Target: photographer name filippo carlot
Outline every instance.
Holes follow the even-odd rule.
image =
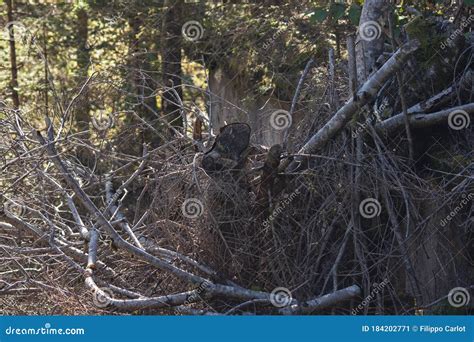
[[[451,326],[447,325],[443,327],[444,326],[435,326],[423,325],[419,327],[419,331],[421,332],[438,333],[443,332],[454,333],[458,333],[456,332],[462,333],[466,332],[466,327],[457,325],[455,326]]]

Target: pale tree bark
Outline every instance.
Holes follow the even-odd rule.
[[[363,84],[364,82],[371,73],[377,59],[383,51],[384,40],[383,27],[386,20],[386,13],[389,7],[389,0],[365,0],[359,23],[358,34],[358,40],[356,46],[356,59],[358,80],[359,84]]]
[[[361,108],[374,98],[383,85],[403,64],[409,55],[419,48],[419,41],[413,40],[403,46],[393,54],[391,58],[375,73],[364,83],[354,97],[348,100],[345,105],[341,107],[327,123],[313,135],[309,141],[299,150],[298,154],[309,154],[314,153],[342,130],[351,119],[358,111]],[[298,166],[298,161],[293,161],[289,167],[288,162],[282,164],[280,171],[287,167],[291,171]]]
[[[136,309],[166,307],[170,306],[174,307],[189,303],[201,297],[227,297],[245,301],[254,300],[260,300],[270,304],[275,299],[271,293],[248,289],[233,285],[226,285],[212,281],[184,270],[159,257],[155,256],[125,240],[114,228],[111,221],[100,211],[70,173],[60,157],[55,147],[53,127],[50,120],[46,117],[47,133],[47,138],[43,137],[40,132],[36,131],[36,137],[38,141],[45,149],[51,160],[60,172],[65,183],[69,185],[81,203],[90,213],[101,230],[111,237],[116,245],[141,260],[164,271],[169,272],[182,280],[191,284],[199,285],[199,289],[158,297],[138,297],[131,291],[123,290],[128,294],[135,298],[126,300],[115,300],[97,286],[93,278],[95,266],[97,259],[97,236],[92,236],[89,245],[88,267],[84,269],[78,264],[70,260],[74,267],[84,275],[86,285],[99,295],[98,299],[104,299],[106,303],[119,309],[135,310]],[[360,289],[356,284],[347,288],[307,301],[301,307],[295,299],[290,299],[291,308],[289,313],[293,313],[320,309],[355,297],[360,294]],[[60,249],[53,244],[58,253],[62,253]]]
[[[427,114],[421,113],[411,113],[408,117],[412,128],[424,128],[439,124],[448,123],[449,114],[459,112],[472,116],[474,113],[474,103],[473,103],[463,105],[442,110],[432,113]],[[401,113],[379,123],[375,127],[378,132],[387,135],[392,134],[404,126],[404,114]]]

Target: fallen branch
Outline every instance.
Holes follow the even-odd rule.
[[[340,302],[355,298],[360,295],[361,291],[360,287],[356,285],[352,285],[352,286],[339,290],[305,302],[301,304],[296,304],[280,309],[281,314],[290,314],[309,313],[315,310],[320,309],[326,308],[334,305]]]
[[[48,129],[48,140],[47,142],[38,130],[36,136],[38,141],[46,150],[53,163],[60,172],[65,181],[72,189],[78,198],[98,223],[108,234],[112,239],[117,247],[121,248],[140,259],[162,270],[167,271],[181,279],[190,283],[201,285],[206,284],[206,293],[210,296],[222,296],[244,300],[259,299],[271,300],[271,294],[266,292],[256,291],[233,286],[218,284],[213,283],[209,280],[176,267],[161,259],[152,255],[130,243],[121,237],[111,224],[104,216],[76,181],[71,175],[57,153],[54,144],[54,136],[52,124],[47,117],[46,122]],[[92,275],[92,269],[88,269],[85,273],[86,283],[91,287]],[[168,304],[179,304],[182,298],[170,297]],[[149,302],[142,302],[143,306],[149,307]],[[138,307],[142,306],[137,303]],[[169,298],[169,296],[164,297]]]
[[[99,235],[95,227],[92,227],[90,231],[89,251],[88,255],[87,268],[90,269],[94,269],[96,268],[97,256],[98,243]]]
[[[201,300],[199,290],[193,290],[171,295],[160,296],[156,297],[147,297],[131,299],[117,299],[110,296],[101,288],[97,286],[90,272],[86,272],[85,284],[93,291],[97,301],[104,305],[104,307],[109,306],[121,310],[128,310],[126,311],[141,309],[150,309],[174,307],[187,303],[193,303]]]
[[[419,113],[424,114],[432,112],[438,108],[438,109],[442,106],[456,97],[457,88],[463,87],[467,87],[472,85],[472,72],[467,72],[458,83],[447,88],[435,95],[430,98],[416,104],[407,109],[407,113],[410,115]],[[398,113],[397,115],[392,115],[393,118],[404,113]]]
[[[300,154],[310,154],[314,153],[322,146],[342,130],[345,126],[358,111],[361,108],[373,99],[385,82],[402,66],[408,55],[412,53],[418,49],[419,43],[416,39],[407,43],[397,50],[387,62],[365,82],[356,94],[356,96],[351,98],[344,106],[340,108],[330,120],[315,134],[311,138],[298,152]],[[290,163],[281,163],[280,171],[287,169],[291,172],[294,171],[301,161],[296,159]]]
[[[471,115],[474,113],[474,102],[469,104],[463,105],[443,110],[438,112],[427,114],[418,114],[408,115],[410,122],[411,127],[416,128],[422,128],[431,126],[437,124],[445,123],[449,116],[449,114],[455,111],[463,111]],[[404,126],[404,120],[403,113],[392,117],[377,124],[375,127],[378,133],[382,134],[389,135],[398,130]]]
[[[158,258],[153,256],[123,239],[117,232],[79,185],[75,179],[71,176],[66,167],[61,160],[54,146],[53,137],[53,131],[52,124],[48,118],[46,118],[46,123],[48,127],[48,134],[49,142],[45,140],[39,131],[37,133],[37,138],[41,145],[45,147],[50,157],[54,164],[60,171],[65,181],[73,190],[86,209],[91,213],[98,223],[109,235],[117,246],[122,248],[131,254],[163,270],[166,270],[182,279],[196,284],[200,284],[208,280],[204,278],[194,275],[178,268]]]
[[[314,58],[310,58],[307,63],[298,83],[291,105],[289,113],[289,117],[292,118],[296,107],[296,104],[298,100],[304,80],[309,72],[313,63],[314,63]],[[290,125],[284,130],[283,148],[286,148],[288,139],[288,135],[291,125]]]
[[[115,203],[117,196],[122,193],[121,186],[113,195],[113,187],[111,178],[108,175],[105,187],[106,196],[108,205],[107,209],[112,217],[114,217],[118,220],[118,224],[127,234],[131,239],[136,246],[141,249],[145,249],[144,248],[130,226],[125,217],[121,212],[118,207]],[[105,210],[103,214],[108,214]],[[141,162],[145,164],[145,161]]]

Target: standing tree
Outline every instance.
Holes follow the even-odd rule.
[[[10,84],[12,101],[15,109],[18,109],[20,106],[20,102],[18,90],[18,72],[17,63],[15,42],[14,23],[14,17],[13,12],[14,10],[13,5],[13,0],[6,0],[7,10],[7,27],[9,31],[10,60],[11,78]]]
[[[182,68],[181,64],[182,60],[182,37],[181,33],[182,25],[182,16],[183,4],[181,0],[175,1],[165,1],[161,44],[162,46],[162,73],[164,89],[162,99],[162,106],[163,114],[173,127],[183,128],[183,118],[181,114],[181,107],[180,103],[183,97],[182,82]]]
[[[153,129],[159,129],[158,120],[158,108],[156,98],[156,89],[158,89],[158,85],[156,81],[156,70],[153,69],[157,63],[157,54],[154,48],[153,41],[155,37],[153,28],[147,27],[146,23],[143,18],[145,13],[152,14],[145,10],[151,10],[150,8],[141,9],[139,13],[135,11],[131,13],[128,22],[130,30],[128,35],[129,53],[130,83],[135,97],[134,101],[137,114],[150,126],[143,133],[143,140],[156,146],[161,142]]]
[[[89,19],[87,5],[85,4],[80,4],[76,11],[76,47],[78,75],[78,79],[82,82],[86,82],[88,75],[90,60],[90,48],[88,42],[88,29]],[[90,105],[88,89],[85,89],[77,106],[75,117],[75,121],[77,130],[82,133],[85,138],[89,137],[90,109]]]

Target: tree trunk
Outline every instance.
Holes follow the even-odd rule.
[[[386,12],[389,7],[389,0],[366,0],[363,7],[359,24],[358,37],[358,43],[356,46],[356,56],[358,80],[359,84],[363,84],[372,71],[375,62],[383,51],[384,37],[382,30],[386,19]]]
[[[147,52],[140,47],[142,42],[139,37],[140,31],[143,24],[141,17],[135,16],[129,19],[129,24],[131,29],[130,36],[131,65],[133,69],[133,76],[132,83],[134,87],[134,91],[140,103],[140,116],[149,121],[155,120],[158,109],[156,102],[156,98],[153,94],[155,89],[155,84],[153,75],[152,64],[156,59],[156,54]]]
[[[238,122],[244,122],[250,124],[252,131],[252,135],[251,139],[252,143],[260,144],[270,146],[283,143],[285,130],[281,129],[275,129],[272,125],[272,114],[280,110],[289,110],[290,108],[287,102],[281,101],[275,96],[271,96],[269,100],[265,97],[258,98],[254,101],[250,103],[244,100],[247,95],[249,89],[252,85],[247,82],[242,83],[237,76],[242,70],[229,70],[230,68],[219,66],[209,71],[210,106],[211,117],[211,121],[214,134],[218,134],[220,129],[227,124]],[[298,118],[293,118],[293,125],[298,122]]]
[[[298,154],[310,154],[314,153],[342,130],[357,112],[374,98],[382,86],[403,64],[411,53],[418,49],[420,43],[416,40],[405,44],[375,73],[362,85],[356,95],[347,101],[333,116],[323,127],[322,126],[299,151]],[[301,160],[295,160],[291,162],[287,160],[280,165],[280,170],[288,169],[293,171],[301,165]]]
[[[140,36],[140,31],[143,24],[142,18],[135,13],[128,21],[130,27],[129,42],[129,65],[131,69],[131,77],[130,81],[135,97],[132,102],[137,104],[137,114],[152,127],[158,129],[158,109],[155,92],[157,86],[154,75],[153,65],[157,58],[156,52],[149,52],[142,48],[143,40]],[[158,146],[160,142],[158,135],[151,129],[146,129],[143,133],[143,142],[150,143],[152,147]]]
[[[77,61],[79,78],[81,83],[85,82],[87,79],[90,60],[90,55],[88,43],[88,14],[85,8],[81,7],[76,11],[77,53]],[[87,88],[82,95],[77,107],[76,113],[75,115],[76,127],[79,132],[83,132],[83,138],[89,138],[90,108],[89,94]]]
[[[48,89],[49,91],[48,60],[47,38],[47,29],[45,24],[43,24],[43,44],[44,66],[44,87],[43,91],[44,101],[45,115],[48,116],[49,112]]]
[[[14,28],[12,24],[10,24],[9,29],[9,41],[10,53],[11,75],[11,80],[10,85],[12,93],[11,93],[13,104],[15,109],[19,109],[20,103],[18,89],[18,73],[16,56],[16,52],[14,32]],[[13,9],[13,5],[12,0],[6,0],[7,8],[7,19],[8,23],[14,23]]]
[[[181,107],[180,102],[182,101],[183,93],[181,85],[182,83],[182,69],[181,64],[182,54],[181,50],[182,46],[182,38],[181,34],[182,24],[181,14],[182,10],[182,3],[180,0],[173,3],[170,1],[165,1],[165,7],[167,9],[164,14],[162,30],[162,70],[163,84],[166,89],[163,93],[162,98],[162,106],[163,114],[168,121],[175,127],[179,128],[183,128],[183,118],[181,114]]]

